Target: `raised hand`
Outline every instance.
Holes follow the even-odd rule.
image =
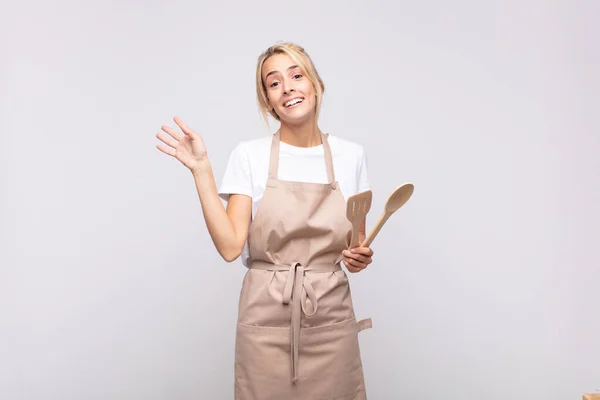
[[[165,125],[161,126],[161,130],[168,134],[170,138],[161,133],[157,133],[156,137],[165,144],[157,144],[157,148],[164,153],[174,157],[192,171],[199,166],[201,162],[205,160],[207,156],[207,150],[200,135],[194,132],[191,128],[187,127],[179,117],[175,117],[174,121],[180,128],[183,133],[183,136],[175,130]]]

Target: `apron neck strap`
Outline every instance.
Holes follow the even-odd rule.
[[[280,138],[280,131],[278,130],[273,136],[271,147],[270,161],[269,166],[269,179],[277,179],[279,162]],[[327,137],[325,134],[321,133],[321,137],[323,146],[328,178],[330,184],[334,183],[335,179],[331,149],[329,145]]]

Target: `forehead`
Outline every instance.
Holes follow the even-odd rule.
[[[294,61],[286,54],[276,54],[271,56],[264,62],[262,70],[262,76],[264,80],[270,72],[274,72],[285,73],[290,67],[295,65]]]

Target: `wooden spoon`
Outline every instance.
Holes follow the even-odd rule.
[[[372,200],[372,190],[368,190],[349,197],[347,201],[347,207],[346,214],[347,218],[352,224],[352,236],[350,242],[350,248],[356,247],[359,243],[359,229],[362,222],[370,209]]]
[[[388,198],[385,205],[384,211],[379,219],[361,246],[364,247],[369,247],[383,226],[393,213],[405,204],[409,200],[413,193],[414,189],[414,185],[411,183],[405,183],[394,190]]]

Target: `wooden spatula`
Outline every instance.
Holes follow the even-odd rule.
[[[414,186],[412,183],[405,183],[394,190],[387,199],[383,213],[361,246],[364,247],[369,247],[385,223],[390,217],[390,216],[407,202],[413,194]]]
[[[350,243],[350,249],[357,246],[359,243],[359,229],[362,222],[370,209],[372,200],[372,190],[368,190],[349,197],[347,201],[347,210],[346,214],[347,218],[352,224],[353,228],[352,231],[352,235]]]

